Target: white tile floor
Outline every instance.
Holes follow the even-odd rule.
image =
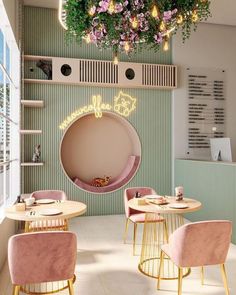
[[[130,228],[127,244],[123,244],[122,239],[125,218],[122,215],[110,216],[88,217],[76,218],[71,221],[70,229],[78,234],[78,257],[76,269],[77,279],[75,285],[75,295],[159,295],[177,295],[177,281],[162,281],[160,292],[156,290],[156,280],[145,276],[138,271],[137,267],[139,260],[138,256],[132,256],[132,225]],[[219,267],[215,266],[206,268],[205,275],[205,285],[201,287],[199,269],[192,269],[192,274],[183,280],[183,295],[202,295],[206,294],[225,295],[223,285],[221,278]],[[228,276],[231,295],[236,295],[236,246],[232,245],[231,246],[226,265]],[[7,265],[0,276],[0,295],[11,295],[11,285],[7,268]],[[139,244],[141,241],[142,225],[140,227],[138,238]],[[68,291],[64,291],[57,294],[62,295],[68,294]]]

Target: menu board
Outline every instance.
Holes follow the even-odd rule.
[[[188,149],[191,153],[194,149],[194,153],[199,154],[205,154],[207,149],[209,152],[210,144],[210,138],[217,138],[225,136],[225,70],[214,70],[204,69],[188,68],[187,71],[188,97]]]

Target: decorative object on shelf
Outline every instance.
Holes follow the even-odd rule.
[[[52,64],[50,62],[42,61],[44,60],[39,60],[36,64],[36,66],[42,70],[46,75],[48,80],[52,80]]]
[[[41,148],[39,144],[35,146],[33,155],[32,160],[32,162],[36,163],[40,162],[41,151],[40,148]]]
[[[68,30],[68,35],[80,42],[84,39],[88,43],[93,43],[98,47],[103,49],[112,48],[114,55],[114,63],[118,63],[117,52],[130,54],[145,47],[153,48],[157,51],[163,43],[163,50],[168,50],[170,35],[176,33],[177,29],[182,29],[183,40],[189,38],[192,28],[196,31],[197,23],[208,18],[210,14],[209,6],[211,1],[205,0],[191,0],[187,1],[183,0],[164,0],[160,1],[152,0],[121,0],[117,1],[113,0],[91,0],[87,1],[83,0],[78,1],[72,0],[61,0],[59,8],[59,19],[64,28]]]
[[[184,190],[182,186],[179,186],[175,188],[175,191],[176,201],[182,201],[183,200],[183,196]]]
[[[110,176],[104,176],[104,178],[100,178],[98,177],[93,179],[91,183],[93,186],[98,187],[103,187],[108,185],[111,178]]]

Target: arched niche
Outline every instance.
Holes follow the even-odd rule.
[[[73,183],[83,190],[94,193],[108,193],[116,190],[128,183],[134,176],[139,168],[141,157],[141,144],[137,133],[133,126],[124,118],[112,112],[103,112],[102,118],[95,118],[94,113],[90,113],[78,118],[66,129],[61,142],[60,151],[61,163],[65,173]],[[106,176],[112,177],[106,186],[99,187],[92,185],[92,180],[98,177],[103,178]]]

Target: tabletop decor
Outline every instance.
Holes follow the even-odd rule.
[[[114,51],[114,62],[118,63],[117,54],[119,52],[129,54],[133,53],[144,47],[154,48],[155,50],[159,49],[161,44],[163,44],[163,49],[167,51],[169,47],[168,42],[171,34],[174,34],[178,29],[182,30],[183,41],[189,37],[193,28],[195,30],[198,22],[205,20],[210,16],[210,12],[209,8],[210,0],[163,0],[159,1],[151,0],[133,0],[129,1],[125,0],[91,0],[87,1],[83,0],[61,0],[59,12],[59,19],[70,36],[75,37],[78,42],[81,42],[84,38],[87,43],[94,43],[97,47],[105,49],[110,48]]]

